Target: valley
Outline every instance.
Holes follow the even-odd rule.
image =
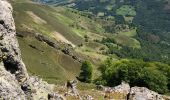
[[[79,81],[78,86],[82,93],[90,91],[96,97],[96,89],[95,85],[101,85],[113,87],[119,85],[123,81],[128,82],[131,87],[136,86],[145,87],[162,94],[168,94],[170,90],[170,43],[169,39],[170,35],[169,25],[170,18],[168,6],[169,6],[169,0],[149,0],[151,1],[143,0],[32,0],[34,1],[26,0],[15,0],[11,1],[14,11],[13,15],[15,20],[17,35],[22,55],[23,60],[30,75],[35,75],[52,84],[61,85],[65,84],[69,80],[74,80],[78,78],[82,71],[83,61],[89,61],[92,66],[91,77],[90,82],[85,82]],[[63,92],[58,86],[57,90]],[[86,87],[90,87],[89,91]],[[96,98],[100,98],[100,96]]]

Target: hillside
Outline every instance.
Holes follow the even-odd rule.
[[[106,19],[113,17],[114,21],[117,25],[109,25],[104,27],[105,31],[111,33],[115,33],[120,32],[120,27],[125,31],[127,28],[127,26],[133,29],[134,27],[137,31],[137,35],[134,37],[139,41],[133,40],[126,40],[128,38],[126,37],[118,36],[119,39],[124,39],[129,42],[125,42],[115,39],[118,44],[123,45],[123,47],[121,51],[116,49],[113,50],[116,52],[110,52],[115,54],[116,53],[119,57],[136,58],[144,59],[146,61],[160,61],[165,63],[169,63],[170,59],[169,54],[170,49],[169,44],[169,19],[169,0],[160,0],[162,1],[154,0],[136,0],[138,1],[131,0],[127,0],[123,1],[119,0],[73,0],[72,2],[68,2],[61,5],[62,6],[66,6],[88,13],[90,17],[94,16]],[[52,5],[57,5],[59,4],[53,1],[59,1],[57,0],[48,0],[47,5],[49,1]],[[129,44],[134,46],[135,44],[139,48],[134,49],[128,46]],[[118,29],[112,28],[112,29],[109,27],[116,27],[115,26],[119,27]],[[141,49],[137,49],[140,48],[139,43],[141,43]],[[127,34],[129,33],[124,33]],[[134,43],[131,42],[133,41]]]
[[[132,0],[32,0],[34,1],[26,0],[15,0],[11,2],[15,12],[13,13],[16,25],[17,37],[20,47],[23,59],[30,75],[34,75],[38,76],[49,83],[60,85],[62,85],[70,80],[78,79],[80,81],[79,76],[82,72],[85,78],[90,74],[90,81],[87,82],[79,82],[78,87],[81,91],[81,93],[91,91],[95,97],[97,93],[95,86],[98,85],[110,86],[113,87],[119,85],[123,81],[127,82],[132,87],[138,86],[145,87],[162,94],[169,93],[170,89],[170,69],[169,65],[170,61],[169,30],[169,0],[150,0],[152,1],[140,0],[136,1]],[[90,61],[85,66],[87,69],[82,68],[85,61]],[[67,92],[61,89],[59,86],[56,91]],[[91,66],[90,70],[87,68]]]
[[[101,54],[99,49],[102,47],[106,47],[104,45],[96,42],[93,40],[97,39],[101,40],[104,36],[103,33],[103,29],[98,22],[92,20],[85,16],[81,15],[81,12],[71,9],[63,7],[54,7],[43,5],[38,4],[31,2],[26,1],[22,1],[16,0],[18,1],[12,2],[14,9],[14,17],[15,19],[18,38],[22,53],[22,57],[28,69],[31,74],[39,75],[46,80],[53,83],[64,82],[69,79],[70,80],[74,79],[78,74],[80,69],[80,65],[79,61],[77,61],[71,56],[64,54],[63,50],[67,48],[73,48],[73,53],[81,59],[87,58],[88,60],[92,59],[94,63],[98,64],[102,60],[104,60],[107,56]],[[59,42],[57,44],[58,48],[53,47],[47,43],[43,43],[36,38],[36,33],[40,33],[50,41],[54,42],[57,41]],[[85,42],[86,37],[88,37],[88,42]],[[98,50],[99,54],[94,51]],[[67,46],[68,43],[72,46]],[[56,73],[61,73],[57,76]],[[94,46],[96,49],[94,50]]]

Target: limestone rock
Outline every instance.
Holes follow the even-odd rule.
[[[0,36],[1,38],[0,43],[1,47],[0,48],[2,52],[2,58],[5,68],[13,74],[15,74],[16,77],[18,81],[22,83],[28,78],[28,74],[27,73],[26,68],[21,58],[21,55],[19,47],[18,42],[15,36],[16,34],[15,25],[14,20],[12,14],[12,8],[10,4],[5,0],[0,0]]]
[[[17,80],[16,82],[15,76],[13,76],[10,72],[6,71],[6,69],[4,67],[3,63],[0,63],[0,97],[6,100],[12,100],[10,99],[15,100],[26,100],[26,97],[19,84]]]
[[[113,92],[117,92],[124,93],[128,94],[130,90],[130,85],[128,83],[122,82],[121,84],[113,88],[112,89]]]
[[[64,97],[56,93],[50,93],[52,94],[48,94],[48,100],[66,100]]]
[[[49,93],[53,93],[53,87],[46,82],[43,81],[37,77],[29,77],[26,69],[25,65],[22,60],[18,42],[16,37],[16,33],[14,20],[12,14],[12,6],[5,0],[0,0],[0,99],[11,100],[48,100],[48,95]],[[58,95],[57,97],[55,94],[54,98],[58,97],[62,98]],[[59,99],[62,100],[64,99]]]
[[[170,97],[162,95],[159,94],[153,91],[148,89],[149,88],[144,87],[140,87],[134,86],[136,87],[129,87],[131,86],[127,83],[123,82],[119,85],[114,87],[104,87],[105,92],[105,96],[108,97],[107,93],[108,94],[109,94],[109,98],[115,99],[115,96],[118,96],[117,99],[123,100],[127,100],[125,99],[130,100],[170,100]],[[113,95],[112,98],[110,95]]]
[[[164,96],[159,94],[144,87],[132,87],[130,93],[130,100],[167,100],[169,99],[165,99]]]
[[[93,97],[89,95],[85,95],[84,97],[83,95],[83,100],[94,100],[94,98]]]
[[[32,94],[31,95],[33,100],[37,100],[41,99],[44,100],[48,100],[48,94],[53,92],[53,87],[55,86],[51,85],[50,85],[46,82],[39,78],[35,76],[30,76],[30,78],[28,79],[31,85],[32,89]]]
[[[22,90],[22,85],[27,84],[28,74],[25,66],[21,58],[21,53],[19,47],[18,42],[15,36],[16,35],[15,24],[12,15],[12,8],[10,4],[5,0],[0,0],[0,51],[1,49],[0,56],[0,79],[0,97],[6,99],[20,100],[21,99],[25,100],[26,98],[25,91]]]

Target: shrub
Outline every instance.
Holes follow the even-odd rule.
[[[168,86],[167,88],[168,83],[167,78],[161,71],[152,69],[153,68],[145,68],[144,71],[145,72],[143,76],[143,79],[142,79],[146,85],[146,87],[147,87],[152,90],[156,91],[160,93],[166,93],[168,90]]]
[[[114,62],[113,63],[112,59],[107,59],[104,63],[101,69],[102,71],[102,78],[99,79],[97,83],[105,82],[105,84],[103,85],[114,86],[118,85],[123,81],[127,82],[131,85],[129,86],[137,86],[146,87],[150,89],[160,93],[164,93],[168,91],[169,83],[170,85],[169,78],[170,73],[169,72],[170,66],[164,64],[164,65],[160,63],[153,63],[145,62],[141,60],[128,60],[126,59]]]
[[[78,80],[82,81],[83,82],[87,82],[87,83],[91,82],[92,78],[92,74],[93,68],[92,64],[88,61],[84,61],[82,64],[81,69],[80,76],[79,74]]]

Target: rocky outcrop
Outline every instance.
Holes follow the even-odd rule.
[[[74,96],[72,95],[77,96],[79,97],[80,96],[77,89],[77,85],[78,81],[76,80],[72,80],[74,81],[68,81],[66,85],[66,86],[68,90],[68,91],[69,92],[65,93],[65,96],[70,95]]]
[[[130,93],[129,92],[130,96],[129,98],[132,100],[165,100],[164,96],[159,94],[144,87],[132,87]]]
[[[29,78],[28,75],[26,68],[21,58],[21,55],[18,43],[16,37],[15,38],[16,33],[14,21],[12,15],[12,8],[10,4],[5,0],[0,0],[0,51],[1,49],[0,56],[0,97],[6,99],[11,99],[9,98],[16,99],[25,99],[26,97],[25,93],[27,92],[22,90],[22,86],[29,84],[27,80]]]
[[[42,35],[43,34],[36,33],[35,38],[40,41],[43,42],[47,43],[48,45],[54,48],[60,50],[58,49],[62,49],[57,45],[57,43],[46,36]]]
[[[42,42],[44,42],[50,46],[58,50],[59,50],[64,53],[64,54],[69,56],[73,58],[71,59],[73,59],[81,63],[82,61],[82,60],[78,55],[77,53],[76,55],[76,53],[73,49],[72,45],[65,43],[50,39],[50,38],[39,33],[36,33],[35,36],[36,39]]]
[[[128,84],[124,82],[121,83],[121,84],[115,87],[111,88],[112,91],[115,92],[125,93],[128,94],[130,90],[130,88],[129,84]]]
[[[11,73],[15,75],[18,81],[22,83],[28,78],[28,74],[27,73],[26,68],[21,58],[21,55],[18,43],[16,37],[15,38],[16,32],[15,27],[14,20],[12,16],[12,8],[10,4],[4,0],[0,0],[0,38],[1,36],[0,43],[0,47],[2,54],[2,60],[6,70],[7,70]]]
[[[153,91],[152,91],[145,87],[140,87],[134,86],[136,87],[130,87],[128,83],[122,82],[121,84],[115,87],[106,87],[104,88],[106,97],[107,98],[115,99],[116,95],[118,95],[118,98],[116,99],[127,100],[170,100],[170,97],[162,95],[159,94]],[[111,96],[112,94],[112,98]]]
[[[50,84],[49,84],[41,79],[37,77],[33,76],[30,76],[29,81],[32,88],[31,93],[31,100],[65,100],[65,98],[59,94],[53,91],[54,87],[54,85]]]
[[[29,77],[25,65],[22,60],[21,57],[21,53],[20,51],[18,42],[16,38],[16,33],[14,20],[12,16],[12,8],[10,4],[5,0],[0,0],[0,99],[7,100],[47,100],[49,99],[54,100],[52,99],[59,100],[64,100],[64,98],[58,94],[53,91],[53,85],[49,85],[48,83],[43,81],[37,77]],[[51,96],[51,98],[48,98],[49,95],[51,95]],[[50,94],[56,94],[54,95],[52,95]]]
[[[9,99],[17,100],[21,100],[19,99],[25,100],[26,98],[26,96],[24,92],[21,88],[21,87],[18,82],[15,78],[16,77],[9,72],[5,70],[7,69],[5,69],[3,64],[1,61],[0,66],[0,98],[2,98],[6,100],[11,100]]]

